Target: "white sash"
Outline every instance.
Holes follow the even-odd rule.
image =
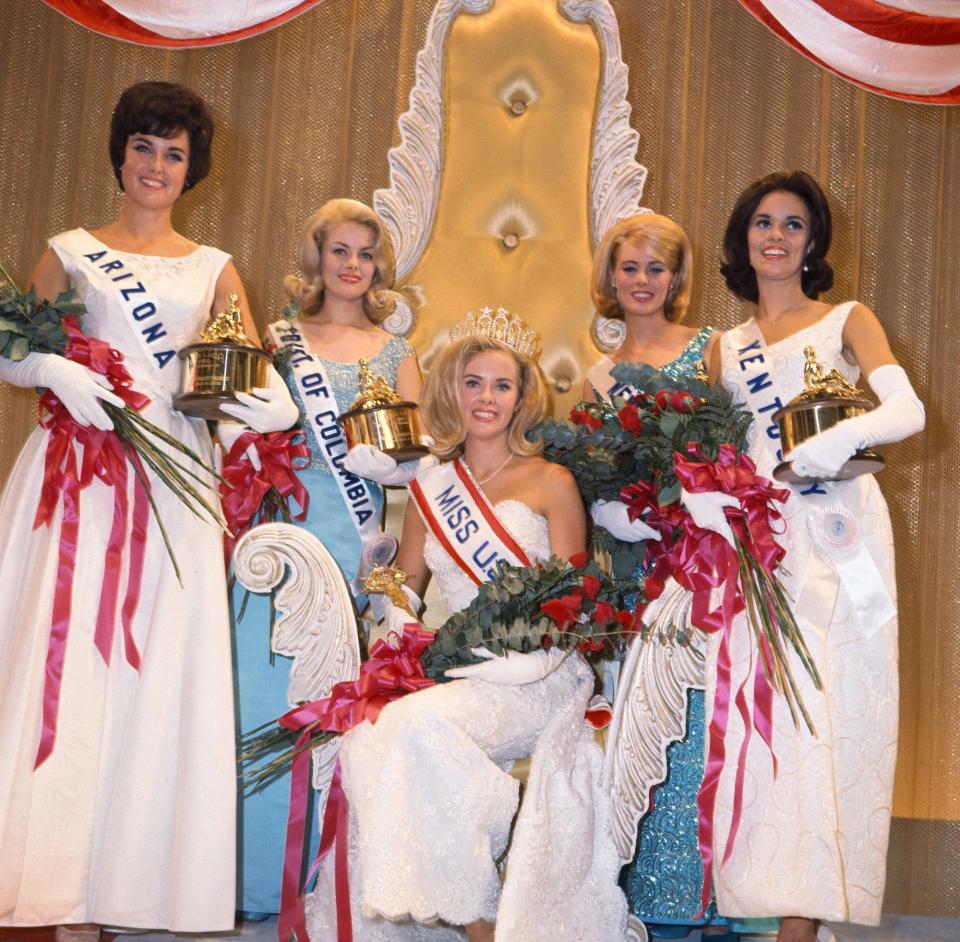
[[[175,369],[180,369],[172,337],[163,323],[161,307],[144,281],[133,269],[128,259],[120,257],[120,253],[106,246],[85,230],[78,230],[76,234],[76,244],[85,265],[96,271],[97,275],[115,284],[116,288],[116,299],[129,321],[142,348],[152,358],[160,374],[173,361]]]
[[[307,342],[298,329],[285,319],[269,325],[267,329],[273,343],[289,353],[289,366],[308,420],[314,431],[321,456],[332,474],[343,502],[364,547],[381,532],[375,497],[368,482],[342,467],[348,448],[344,431],[336,421],[342,410],[335,398],[332,384],[324,373],[322,361],[310,352]],[[355,595],[360,593],[359,574],[351,585]]]
[[[605,357],[590,368],[587,372],[587,377],[594,388],[607,402],[612,402],[614,396],[619,396],[626,399],[635,394],[636,390],[628,384],[620,383],[611,376],[610,371],[615,365],[609,357]]]
[[[860,523],[837,496],[837,487],[854,487],[856,482],[813,482],[803,485],[785,485],[791,490],[791,499],[803,501],[807,509],[806,522],[815,550],[797,584],[803,587],[796,604],[797,613],[816,611],[820,622],[828,623],[835,607],[837,587],[832,579],[824,578],[824,566],[835,572],[863,627],[863,637],[868,637],[885,624],[896,612],[895,603],[872,556],[863,541]],[[778,462],[783,460],[779,428],[772,415],[789,401],[792,384],[789,377],[769,373],[764,337],[755,321],[749,321],[732,330],[728,336],[745,385],[742,393],[759,429],[758,446]]]
[[[461,459],[427,469],[410,482],[409,489],[424,522],[448,554],[474,583],[478,585],[493,579],[495,565],[501,560],[515,566],[532,566],[526,554],[504,526]]]

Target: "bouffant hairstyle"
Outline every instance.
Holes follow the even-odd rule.
[[[690,302],[692,273],[692,255],[690,242],[684,230],[672,220],[662,215],[647,213],[632,216],[619,221],[607,231],[595,252],[591,288],[591,293],[597,313],[604,317],[623,320],[623,313],[613,289],[613,277],[620,247],[625,244],[645,249],[651,254],[657,256],[674,275],[674,285],[668,293],[664,310],[665,318],[670,321],[681,321],[685,315]]]
[[[327,202],[307,220],[300,249],[301,276],[290,275],[285,278],[284,286],[289,296],[299,303],[304,314],[315,314],[323,304],[324,290],[322,279],[322,253],[324,242],[330,229],[340,223],[351,222],[365,225],[373,235],[372,251],[375,269],[371,284],[363,299],[363,308],[368,320],[378,325],[391,314],[395,307],[397,295],[391,290],[395,279],[395,258],[392,240],[384,222],[375,211],[363,203],[350,199],[334,199]]]
[[[123,187],[120,170],[124,162],[127,143],[131,135],[142,134],[170,138],[182,130],[187,132],[189,143],[188,165],[184,190],[190,189],[208,175],[211,165],[210,151],[214,132],[213,120],[205,103],[194,91],[180,84],[157,81],[145,81],[129,87],[122,93],[112,116],[109,143],[110,160],[119,186]]]
[[[426,427],[435,440],[434,453],[443,459],[455,457],[462,453],[466,432],[466,426],[460,402],[461,385],[469,363],[479,354],[490,351],[506,352],[517,364],[519,380],[518,400],[508,433],[508,445],[513,454],[527,456],[539,454],[543,447],[542,441],[529,441],[527,435],[533,427],[546,417],[548,406],[548,397],[545,383],[537,363],[500,341],[477,335],[465,337],[445,346],[435,358],[426,377],[422,391],[420,407]]]
[[[832,238],[832,217],[827,198],[817,181],[805,171],[798,171],[772,173],[751,183],[739,196],[728,220],[723,242],[725,262],[719,267],[729,289],[742,299],[756,303],[759,299],[756,275],[750,263],[747,236],[748,229],[762,199],[771,192],[784,191],[794,194],[804,202],[810,215],[810,229],[808,247],[801,276],[801,289],[807,297],[814,299],[822,292],[829,290],[833,284],[834,272],[826,258]]]

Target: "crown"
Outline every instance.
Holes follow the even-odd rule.
[[[536,358],[539,346],[539,337],[533,329],[528,327],[520,317],[511,314],[504,308],[499,308],[494,312],[490,307],[483,307],[478,314],[470,311],[465,315],[464,319],[452,326],[449,336],[451,342],[471,336],[483,336],[505,344],[521,355]]]

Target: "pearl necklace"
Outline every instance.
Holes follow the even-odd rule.
[[[512,452],[511,452],[503,463],[493,472],[481,480],[477,478],[477,483],[479,486],[483,486],[495,477],[507,466],[514,456]],[[470,474],[473,474],[472,469]]]

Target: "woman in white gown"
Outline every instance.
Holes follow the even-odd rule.
[[[711,361],[711,371],[755,413],[748,446],[760,474],[769,478],[784,456],[804,481],[789,486],[790,496],[783,508],[786,530],[777,540],[788,550],[781,572],[801,630],[824,682],[819,692],[792,654],[793,670],[817,734],[793,726],[784,698],[774,696],[772,748],[778,767],[775,775],[770,750],[759,735],[750,738],[742,798],[735,787],[737,757],[745,734],[737,710],[730,710],[725,762],[719,774],[713,836],[718,907],[729,916],[783,914],[779,942],[813,942],[819,919],[877,924],[880,918],[897,740],[897,612],[892,535],[886,505],[873,475],[833,480],[857,449],[900,440],[923,428],[924,412],[902,368],[897,365],[878,318],[861,303],[824,304],[816,297],[832,286],[833,274],[826,258],[832,232],[828,203],[818,184],[805,172],[774,174],[752,183],[741,195],[727,225],[723,272],[731,290],[756,306],[755,316],[723,336]],[[850,383],[863,374],[881,403],[874,411],[841,422],[781,456],[773,413],[803,389],[805,348],[812,346],[825,373],[835,368]],[[741,622],[732,633],[730,690],[737,690],[756,666],[750,630]],[[716,494],[684,495],[698,522],[722,532],[726,526]],[[738,805],[741,818],[729,861],[720,865]],[[708,711],[717,685],[715,656],[708,664]],[[742,689],[752,713],[753,683]]]
[[[451,672],[460,679],[429,688],[388,705],[374,726],[367,722],[345,734],[341,754],[344,787],[351,807],[350,882],[355,938],[362,940],[460,938],[454,927],[465,927],[467,939],[509,942],[622,939],[627,909],[616,883],[618,860],[605,830],[606,810],[598,784],[601,755],[582,719],[594,687],[593,674],[578,654],[554,650],[496,658]],[[408,594],[415,611],[430,571],[438,578],[445,602],[453,611],[467,606],[482,579],[470,566],[501,539],[530,562],[556,555],[566,558],[585,549],[585,513],[574,479],[567,470],[543,460],[525,434],[543,416],[546,399],[542,378],[527,352],[530,337],[516,322],[503,319],[448,345],[436,358],[423,387],[422,410],[444,463],[419,475],[411,488],[398,564],[409,575]],[[533,753],[531,774],[512,840],[504,891],[497,865],[507,846],[518,803],[518,782],[505,771],[512,761]],[[329,867],[311,903],[310,927],[313,938],[334,938]],[[464,519],[477,520],[487,549],[476,552],[462,526]],[[387,625],[398,631],[411,617],[388,604]],[[451,513],[451,494],[466,513]]]
[[[234,921],[235,762],[229,625],[221,530],[193,514],[148,470],[152,493],[183,576],[179,585],[154,517],[149,516],[140,577],[136,575],[137,522],[113,530],[122,490],[136,522],[134,473],[116,489],[95,477],[78,495],[76,512],[59,499],[49,524],[33,529],[52,431],[39,426],[28,439],[8,480],[0,506],[0,756],[0,926],[58,925],[57,939],[96,939],[99,924],[190,931],[230,930]],[[222,310],[231,292],[239,295],[246,328],[254,331],[238,276],[226,253],[190,241],[171,228],[171,210],[180,193],[207,175],[213,126],[203,101],[183,86],[150,82],[126,89],[113,116],[110,154],[124,200],[120,217],[98,230],[76,229],[53,237],[32,276],[39,295],[53,298],[70,286],[86,306],[83,330],[122,352],[135,389],[151,399],[142,414],[209,462],[212,446],[204,421],[186,417],[170,406],[181,376],[177,350],[195,339],[213,310]],[[68,446],[82,468],[88,428],[113,428],[100,400],[122,405],[105,378],[59,356],[35,353],[18,363],[0,360],[0,377],[17,385],[46,387],[62,401],[80,429]],[[283,397],[265,392],[270,400],[244,416],[263,431],[294,422]],[[73,552],[72,590],[65,578]]]

